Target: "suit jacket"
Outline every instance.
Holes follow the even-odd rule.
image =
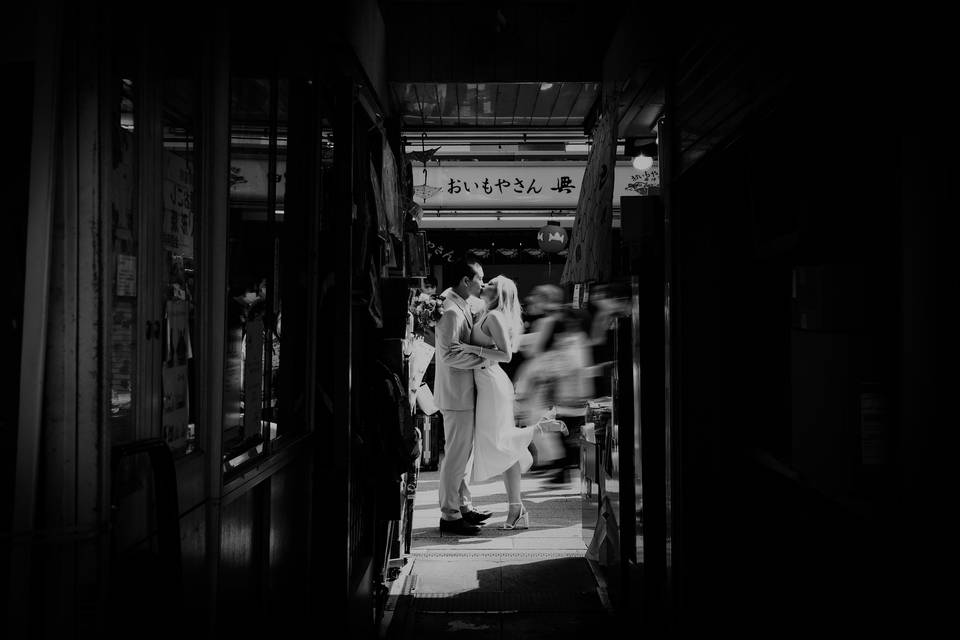
[[[450,352],[450,346],[459,343],[469,344],[474,323],[469,306],[463,298],[450,289],[445,296],[443,317],[437,322],[435,336],[436,358],[436,369],[434,389],[435,402],[440,409],[451,410],[471,410],[475,408],[476,394],[473,369],[484,367],[489,364],[488,360],[473,354]]]

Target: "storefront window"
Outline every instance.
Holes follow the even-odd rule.
[[[234,77],[231,86],[230,216],[228,234],[228,287],[223,439],[224,462],[227,471],[282,445],[285,438],[304,433],[309,428],[312,370],[316,299],[316,253],[324,158],[322,130],[318,132],[315,93],[312,84],[304,79],[257,77]]]
[[[230,213],[228,244],[228,270],[227,331],[223,439],[224,462],[231,468],[265,451],[264,445],[277,437],[282,413],[280,399],[282,394],[281,359],[283,352],[284,322],[279,251],[283,225],[287,145],[287,82],[265,78],[235,78],[232,83],[231,110]]]

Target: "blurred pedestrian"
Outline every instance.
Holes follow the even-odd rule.
[[[551,320],[536,343],[538,350],[519,372],[516,384],[519,418],[529,424],[539,419],[554,417],[566,424],[568,433],[563,441],[564,457],[552,464],[557,469],[553,481],[566,482],[568,475],[568,468],[577,464],[579,431],[585,420],[586,402],[593,394],[593,381],[589,373],[592,361],[589,337],[584,329],[585,315],[577,310],[566,308],[551,314]]]
[[[522,337],[519,345],[520,353],[526,360],[543,351],[544,342],[547,338],[553,325],[563,314],[563,292],[561,288],[552,284],[542,284],[535,287],[527,296],[524,318],[525,333]]]
[[[614,342],[614,331],[617,319],[630,313],[631,293],[630,283],[599,283],[591,290],[589,300],[584,309],[586,314],[584,328],[589,335],[589,342],[592,354],[593,366],[589,371],[595,382],[595,392],[597,396],[612,395],[611,373],[615,365],[616,349]]]

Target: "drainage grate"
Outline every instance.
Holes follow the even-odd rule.
[[[417,612],[428,613],[532,612],[602,613],[606,611],[596,590],[583,592],[475,592],[453,593],[416,593],[414,600],[414,606]]]

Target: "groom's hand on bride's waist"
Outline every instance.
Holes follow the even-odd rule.
[[[478,355],[479,349],[473,345],[458,342],[450,345],[449,350],[453,353],[466,353],[474,355]]]

